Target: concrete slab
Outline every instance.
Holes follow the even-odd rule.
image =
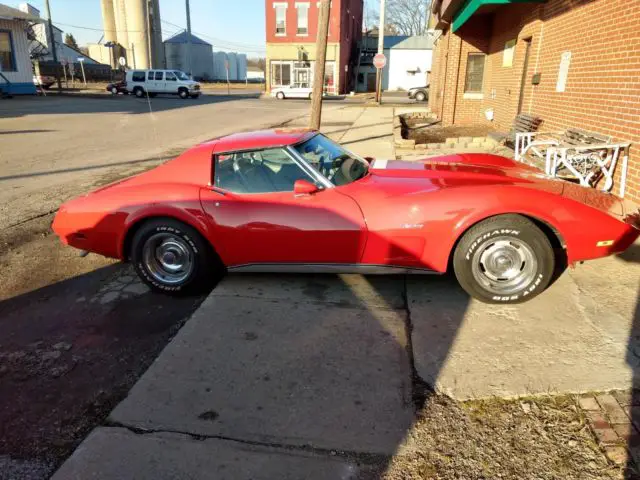
[[[51,480],[135,480],[180,479],[253,480],[266,479],[358,479],[369,468],[360,466],[355,462],[338,457],[322,456],[297,451],[259,447],[214,439],[196,440],[184,435],[174,434],[136,434],[121,428],[99,428],[94,430],[55,474]]]
[[[578,392],[630,388],[632,383],[632,370],[640,364],[640,350],[629,333],[638,316],[637,307],[640,264],[612,258],[587,263],[567,272],[546,292],[527,303],[515,306],[486,305],[470,299],[452,280],[409,277],[407,287],[408,302],[413,326],[412,337],[416,368],[420,376],[440,390],[458,399],[494,396],[511,396],[557,392]]]
[[[112,412],[110,419],[121,424],[152,430],[166,430],[229,437],[243,440],[385,454],[392,454],[412,423],[411,372],[406,350],[405,311],[364,303],[356,298],[345,300],[351,289],[345,284],[341,293],[335,287],[320,283],[309,291],[309,282],[303,279],[286,292],[287,299],[277,299],[276,288],[262,287],[269,298],[234,296],[233,292],[245,291],[241,278],[228,277],[204,303],[135,386],[128,397]],[[334,302],[317,302],[321,291],[336,299],[344,299]],[[271,276],[272,283],[278,286],[279,276]]]

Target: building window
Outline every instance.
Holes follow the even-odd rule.
[[[14,55],[13,48],[12,40],[10,32],[0,31],[0,71],[16,71],[16,67]]]
[[[282,36],[286,35],[286,15],[287,3],[274,3],[276,22],[276,36]]]
[[[308,35],[308,23],[309,3],[296,3],[297,15],[297,35],[304,36]]]
[[[272,62],[271,66],[272,80],[272,86],[289,86],[291,83],[291,63],[278,63]]]
[[[482,93],[485,58],[485,54],[481,53],[471,53],[468,55],[467,64],[465,86],[464,93]]]

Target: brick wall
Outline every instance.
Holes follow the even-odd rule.
[[[496,128],[507,130],[518,110],[527,40],[531,42],[528,66],[523,90],[522,111],[537,115],[544,119],[543,130],[556,130],[573,126],[612,135],[616,141],[629,141],[635,144],[631,149],[627,197],[640,202],[640,0],[549,0],[546,4],[515,4],[500,6],[490,15],[475,15],[453,35],[447,30],[438,41],[435,54],[430,105],[433,111],[441,117],[443,124],[485,122],[484,110],[493,109]],[[483,85],[483,99],[464,99],[464,84],[466,69],[466,54],[475,48],[487,54]],[[565,92],[555,92],[561,56],[567,50],[572,54]],[[512,67],[502,66],[505,42],[517,39]],[[531,78],[534,73],[542,74],[540,85],[531,85]]]

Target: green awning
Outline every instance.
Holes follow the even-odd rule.
[[[478,9],[485,5],[501,5],[515,3],[540,3],[545,0],[466,0],[466,1],[454,16],[452,24],[452,31],[454,32],[460,28]]]

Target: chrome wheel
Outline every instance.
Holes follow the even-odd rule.
[[[143,246],[142,259],[145,268],[152,277],[157,281],[166,285],[173,285],[182,283],[190,276],[194,268],[194,255],[191,247],[183,238],[171,233],[156,233],[147,239]]]
[[[519,292],[530,284],[535,279],[538,268],[538,264],[535,254],[529,245],[514,237],[502,236],[488,239],[477,248],[472,259],[472,273],[476,281],[487,290],[497,295],[508,295]]]

